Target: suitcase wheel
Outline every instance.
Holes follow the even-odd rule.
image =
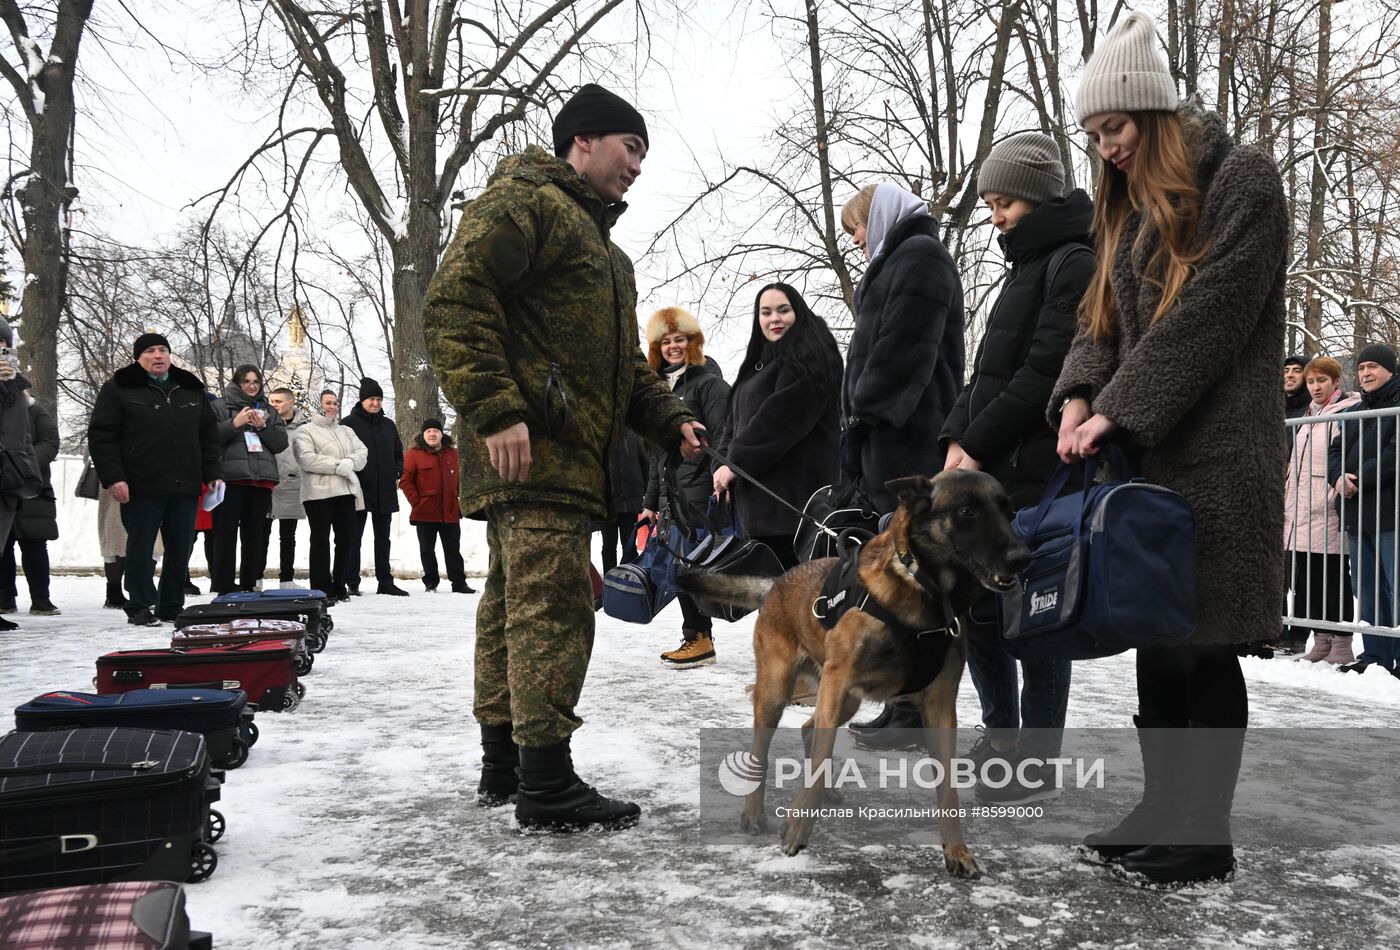
[[[309,653],[297,653],[293,655],[293,666],[294,670],[298,676],[305,676],[311,672],[314,664],[314,656]]]
[[[205,841],[211,844],[221,839],[226,829],[226,822],[222,813],[215,809],[211,808],[206,822],[205,835]]]
[[[327,644],[327,639],[326,634],[319,632],[308,633],[306,640],[307,648],[312,654],[319,654],[324,650]]]
[[[334,621],[332,617],[328,614],[323,614],[321,622],[321,629],[323,633],[328,634],[334,630]]]
[[[243,742],[249,748],[257,743],[259,736],[259,729],[255,722],[249,719],[240,724],[240,731]]]
[[[197,883],[208,879],[214,872],[217,866],[218,860],[216,851],[207,843],[201,841],[193,844],[191,856],[191,871],[187,880],[191,883]]]
[[[217,763],[221,768],[232,769],[238,768],[246,762],[249,754],[249,745],[241,736],[233,739],[233,748],[229,755]]]
[[[283,693],[280,707],[281,711],[291,711],[297,708],[300,702],[300,696],[293,690],[288,690]]]
[[[298,701],[304,699],[306,692],[305,686],[301,682],[297,682],[294,687]]]

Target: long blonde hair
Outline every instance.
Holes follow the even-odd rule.
[[[1154,324],[1171,308],[1208,247],[1194,246],[1202,199],[1187,137],[1199,138],[1199,122],[1174,112],[1154,111],[1131,114],[1140,136],[1131,174],[1124,173],[1109,161],[1103,159],[1092,227],[1099,251],[1097,270],[1080,304],[1079,319],[1097,341],[1116,336],[1119,310],[1111,279],[1117,249],[1130,211],[1143,212],[1148,219],[1140,230],[1134,249],[1154,230],[1162,240],[1147,265],[1144,280],[1161,291],[1160,301],[1152,318]]]

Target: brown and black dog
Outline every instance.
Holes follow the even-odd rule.
[[[820,769],[832,754],[837,729],[852,717],[863,699],[885,700],[903,691],[913,660],[907,631],[938,630],[968,609],[982,586],[997,592],[1010,589],[1030,558],[1026,547],[1011,529],[1011,502],[996,480],[982,472],[958,471],[900,478],[885,485],[900,501],[886,529],[862,547],[856,569],[859,581],[885,611],[907,627],[901,636],[869,612],[850,608],[828,632],[813,610],[837,558],[827,558],[800,565],[778,578],[732,577],[692,573],[677,578],[681,587],[712,599],[750,607],[762,606],[754,628],[755,671],[753,756],[766,773],[770,743],[801,668],[815,668],[821,674],[814,714],[803,727],[809,777],[829,774]],[[948,777],[956,730],[956,699],[967,647],[955,627],[934,635],[948,638],[941,668],[919,695],[928,746]],[[939,791],[940,829],[947,870],[956,877],[977,877],[980,869],[963,840],[956,790],[946,778]],[[786,820],[781,838],[784,853],[794,856],[808,844],[815,818],[795,816]],[[766,827],[763,784],[746,798],[741,825],[755,835]],[[804,787],[793,804],[796,813],[815,814],[826,798],[827,788],[815,783]]]

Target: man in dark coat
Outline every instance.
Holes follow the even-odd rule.
[[[0,558],[0,582],[7,585],[0,597],[0,613],[12,613],[17,610],[16,562],[14,548],[18,542],[31,604],[29,612],[34,615],[52,616],[62,613],[50,600],[50,567],[47,542],[59,538],[56,497],[51,482],[51,464],[60,450],[60,434],[54,417],[31,396],[27,396],[29,425],[34,455],[43,483],[42,489],[36,497],[20,501],[13,527]]]
[[[168,340],[160,334],[149,333],[139,336],[133,346],[133,364],[117,371],[98,393],[90,419],[88,435],[89,452],[101,483],[122,506],[122,519],[127,532],[125,575],[128,621],[138,626],[173,621],[184,605],[186,576],[195,534],[195,520],[203,485],[221,481],[223,449],[216,416],[200,379],[172,365]],[[153,553],[157,533],[165,544],[159,593],[154,584]]]
[[[391,547],[392,515],[399,509],[398,484],[403,472],[404,449],[397,427],[383,412],[383,391],[376,380],[366,377],[361,379],[358,402],[340,424],[352,429],[368,449],[368,462],[358,475],[364,498],[364,510],[357,512],[357,534],[352,544],[355,555],[349,583],[349,593],[359,595],[359,550],[367,520],[373,522],[375,569],[378,594],[408,597],[408,592],[395,584],[390,561]]]
[[[1397,416],[1393,416],[1345,422],[1349,413],[1400,406],[1400,380],[1395,349],[1376,342],[1361,349],[1355,359],[1362,395],[1359,404],[1338,414],[1338,433],[1328,448],[1327,480],[1337,495],[1337,503],[1346,536],[1361,620],[1380,628],[1395,626],[1394,599],[1400,589],[1396,545],[1400,538],[1395,529],[1397,514]],[[1361,673],[1374,663],[1400,678],[1400,638],[1363,633],[1363,651],[1354,662],[1340,668]]]
[[[846,429],[843,467],[882,514],[895,510],[897,502],[884,486],[890,479],[915,474],[931,475],[943,470],[944,452],[938,437],[964,383],[964,335],[963,292],[957,268],[938,236],[938,227],[922,200],[897,186],[883,182],[874,189],[867,218],[852,232],[871,261],[855,292],[856,322],[848,350],[842,392],[842,412]]]

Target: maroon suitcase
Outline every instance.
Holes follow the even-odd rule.
[[[295,709],[304,693],[293,666],[293,650],[286,641],[268,640],[227,646],[193,647],[182,649],[153,649],[118,651],[101,656],[97,661],[96,691],[103,695],[139,689],[175,687],[198,687],[218,689],[241,689],[247,693],[249,702],[261,710],[288,711]]]
[[[176,630],[172,636],[171,647],[175,649],[208,646],[222,646],[271,640],[286,640],[293,648],[292,663],[298,677],[308,675],[312,670],[315,658],[308,648],[306,626],[302,622],[277,619],[244,618],[230,621],[202,624],[192,624]]]

